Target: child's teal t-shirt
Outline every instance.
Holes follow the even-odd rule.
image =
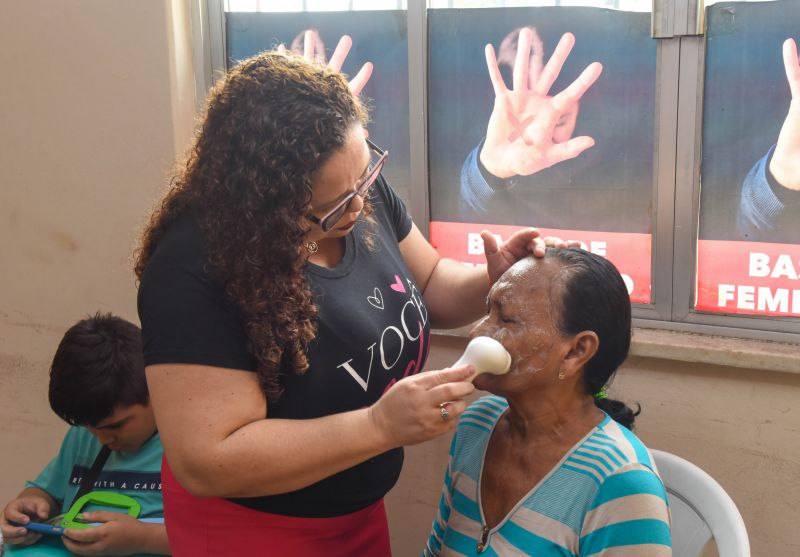
[[[96,491],[112,491],[133,497],[141,506],[140,518],[155,518],[164,516],[161,486],[161,464],[163,451],[158,432],[135,453],[111,452],[92,489]],[[44,469],[35,480],[26,482],[26,487],[34,487],[44,490],[60,503],[61,509],[53,514],[65,513],[73,501],[83,477],[89,470],[101,448],[100,442],[84,427],[72,426],[67,433],[58,454]]]

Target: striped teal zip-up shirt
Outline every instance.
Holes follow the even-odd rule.
[[[484,531],[485,522],[479,501],[479,484],[484,455],[495,424],[509,406],[502,397],[489,396],[474,402],[462,415],[450,449],[450,457],[438,510],[427,545],[423,553],[424,557],[443,556],[474,556],[499,557],[534,556],[662,557],[671,555],[670,517],[666,493],[648,450],[631,431],[613,421],[608,415],[564,456],[562,460],[491,530]]]

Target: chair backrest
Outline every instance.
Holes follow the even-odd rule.
[[[720,557],[750,557],[749,542],[744,522],[735,504],[725,491],[711,476],[695,465],[676,455],[662,451],[650,449],[658,471],[667,489],[672,519],[673,557],[698,557],[709,540],[713,537]]]

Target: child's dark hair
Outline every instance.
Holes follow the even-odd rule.
[[[98,313],[92,317],[79,321],[66,332],[57,349],[50,369],[49,399],[51,407],[56,414],[71,425],[94,425],[111,415],[117,407],[149,403],[149,395],[145,377],[141,331],[139,327],[115,315]]]
[[[628,355],[631,339],[631,306],[627,288],[619,272],[611,262],[604,258],[581,249],[570,248],[566,249],[547,249],[545,257],[558,260],[562,267],[561,300],[560,320],[556,325],[562,334],[571,336],[585,330],[594,331],[599,339],[598,351],[587,363],[584,370],[584,384],[587,392],[595,397],[595,404],[622,425],[631,429],[640,410],[638,405],[635,411],[622,402],[607,397],[602,390]]]

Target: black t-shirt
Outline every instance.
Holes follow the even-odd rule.
[[[363,239],[369,228],[362,216],[345,240],[345,255],[334,269],[307,263],[306,274],[319,310],[316,339],[309,346],[310,369],[302,376],[289,372],[281,376],[285,389],[280,399],[268,405],[268,418],[309,419],[365,407],[377,401],[385,390],[402,377],[421,371],[428,352],[429,326],[426,307],[399,250],[399,243],[411,231],[412,222],[403,203],[381,177],[370,194],[374,208],[373,247],[368,247]],[[235,304],[227,298],[221,286],[212,279],[207,268],[203,234],[191,216],[185,215],[171,226],[160,241],[143,274],[137,303],[143,332],[145,364],[186,363],[255,371],[255,359],[248,352],[243,320]],[[336,516],[360,510],[383,497],[398,479],[403,459],[403,449],[394,449],[303,489],[286,494],[233,500],[247,507],[284,515],[314,517]]]

